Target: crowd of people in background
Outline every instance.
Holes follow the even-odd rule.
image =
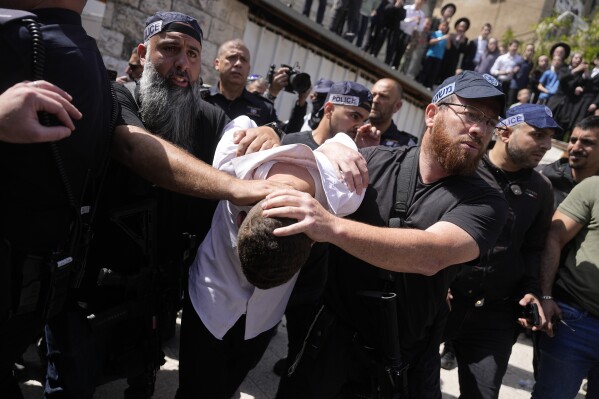
[[[574,51],[570,57],[571,47],[566,43],[554,43],[547,54],[539,54],[532,43],[525,43],[515,39],[504,43],[492,35],[491,23],[483,23],[477,38],[471,38],[467,36],[471,23],[468,18],[462,17],[452,23],[452,18],[458,8],[452,3],[443,4],[439,17],[427,17],[422,10],[424,1],[416,0],[410,4],[402,0],[384,0],[380,2],[339,0],[334,2],[332,31],[351,41],[368,53],[377,57],[386,42],[384,62],[393,68],[413,77],[425,87],[432,90],[446,78],[464,70],[471,70],[492,75],[502,83],[502,89],[507,94],[507,106],[524,102],[546,104],[565,131],[558,138],[562,138],[572,131],[573,126],[585,117],[594,114],[599,105],[599,54],[592,60],[583,58],[582,52]],[[307,1],[304,15],[309,15],[309,6]],[[362,19],[356,12],[362,7]],[[322,23],[322,14],[319,15],[318,23]]]
[[[22,398],[13,370],[14,361],[40,334],[48,361],[44,397],[90,399],[107,370],[127,377],[126,398],[150,398],[164,354],[160,345],[173,334],[176,314],[182,308],[178,398],[230,398],[263,354],[285,313],[289,335],[288,356],[278,362],[278,399],[353,397],[440,397],[441,342],[453,343],[463,397],[497,398],[515,338],[523,328],[549,334],[539,339],[535,398],[572,397],[584,377],[589,377],[589,395],[597,395],[599,362],[598,228],[599,156],[599,55],[590,63],[565,43],[554,43],[547,55],[537,55],[533,45],[510,40],[503,54],[488,22],[482,25],[477,39],[468,40],[469,18],[451,21],[457,7],[444,4],[439,17],[425,17],[422,0],[407,5],[401,0],[381,2],[366,19],[359,13],[362,1],[335,1],[331,29],[376,56],[386,42],[385,62],[431,89],[432,99],[424,110],[425,132],[403,132],[393,119],[402,107],[403,88],[398,80],[382,76],[369,88],[354,81],[334,81],[325,76],[297,94],[289,120],[280,121],[273,102],[291,83],[286,65],[272,71],[270,79],[250,74],[252,57],[244,41],[235,37],[221,43],[213,63],[219,80],[206,87],[200,77],[204,34],[196,18],[179,12],[157,12],[146,19],[142,42],[130,52],[126,74],[110,83],[95,42],[83,30],[80,16],[86,1],[48,0],[41,10],[37,1],[1,1],[3,16],[12,23],[1,25],[0,48],[8,54],[0,98],[0,157],[4,192],[0,209],[0,271],[5,289],[0,301],[0,389],[9,399]],[[536,171],[554,136],[570,140],[564,158]],[[42,76],[28,60],[45,34],[47,55]],[[320,0],[316,22],[322,23],[326,2]],[[55,116],[54,127],[39,110]],[[304,15],[309,15],[312,1],[305,1]]]

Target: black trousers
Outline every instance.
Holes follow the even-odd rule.
[[[197,314],[190,301],[187,297],[184,301],[180,340],[179,365],[179,387],[176,399],[229,399],[236,391],[249,371],[259,362],[267,347],[277,327],[276,326],[249,340],[244,340],[245,324],[245,315],[240,318],[221,340],[214,337],[206,328]]]
[[[518,335],[523,330],[517,323],[517,313],[518,305],[512,301],[486,301],[482,307],[474,307],[474,300],[460,298],[454,294],[451,310],[445,330],[445,338],[453,343],[457,362],[461,398],[475,398],[494,399],[498,398],[502,380],[506,372],[513,345]]]
[[[372,379],[376,374],[376,369],[371,357],[359,343],[360,339],[352,328],[336,320],[329,326],[330,330],[320,330],[318,321],[311,330],[320,346],[317,350],[314,345],[309,344],[305,346],[301,359],[291,376],[281,380],[276,399],[344,399],[369,397],[372,392]],[[431,328],[431,335],[410,349],[412,355],[406,377],[409,399],[441,399],[440,376],[440,358],[438,350],[440,343],[446,314],[440,314],[436,325]]]

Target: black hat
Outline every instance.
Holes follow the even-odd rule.
[[[525,123],[531,126],[541,129],[549,128],[550,129],[555,129],[561,133],[562,129],[553,118],[552,111],[547,106],[536,104],[522,104],[509,108],[506,112],[506,117],[502,122],[507,126],[513,126],[521,123]]]
[[[569,56],[571,51],[571,47],[566,43],[562,42],[558,42],[553,45],[552,46],[550,50],[550,60],[553,58],[554,52],[557,47],[563,47],[565,51],[564,62]]]
[[[319,93],[328,93],[331,87],[333,86],[334,82],[331,80],[324,78],[320,78],[317,82],[314,88],[314,92]]]
[[[466,28],[466,32],[469,29],[470,25],[470,20],[467,18],[465,17],[461,17],[463,18],[459,18],[454,24],[454,29],[458,27],[456,26],[462,22],[465,22],[467,26]]]
[[[164,31],[175,31],[186,34],[192,37],[202,43],[203,35],[202,29],[196,19],[188,15],[177,12],[158,12],[146,19],[144,33],[144,42],[148,40],[153,36]]]
[[[443,14],[447,8],[453,8],[454,10],[454,14],[457,10],[457,9],[456,5],[452,3],[449,3],[445,5],[441,8],[441,14]]]
[[[502,115],[505,105],[505,95],[501,90],[501,86],[495,77],[488,74],[482,74],[472,71],[465,71],[459,74],[449,77],[439,86],[432,100],[433,103],[438,103],[445,98],[453,94],[463,98],[472,99],[493,98],[497,100],[501,106],[498,113]]]
[[[370,112],[373,98],[371,92],[365,87],[357,82],[349,81],[341,81],[343,82],[338,82],[332,85],[329,91],[326,101],[334,104],[354,106],[362,107],[363,108]]]

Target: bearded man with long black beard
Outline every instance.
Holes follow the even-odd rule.
[[[180,75],[189,79],[187,72],[175,69],[169,72],[163,77],[158,73],[149,57],[145,64],[144,72],[140,81],[139,91],[140,115],[147,129],[157,135],[185,149],[194,154],[194,136],[200,133],[201,128],[198,117],[201,113],[202,105],[201,91],[202,85],[200,79],[186,87],[180,87],[169,84],[169,79],[174,75]],[[148,52],[150,52],[150,45],[148,44]]]

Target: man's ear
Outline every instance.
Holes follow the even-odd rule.
[[[145,66],[147,53],[147,48],[144,43],[140,43],[137,48],[138,55],[140,59],[140,64]]]
[[[425,110],[425,123],[427,127],[432,127],[433,125],[435,115],[439,112],[439,108],[438,105],[432,103],[428,105],[427,106]]]
[[[496,134],[497,138],[497,140],[499,140],[504,143],[508,143],[510,139],[513,132],[512,128],[509,127],[505,130],[498,130],[499,133]]]
[[[330,118],[330,117],[333,112],[335,108],[335,106],[334,104],[330,102],[326,102],[324,106],[324,116]]]
[[[219,69],[219,65],[220,63],[219,58],[215,58],[214,63],[213,62],[214,69],[218,71]]]
[[[403,104],[402,100],[398,100],[395,104],[394,108],[394,112],[392,113],[394,113],[398,112],[401,108]]]

